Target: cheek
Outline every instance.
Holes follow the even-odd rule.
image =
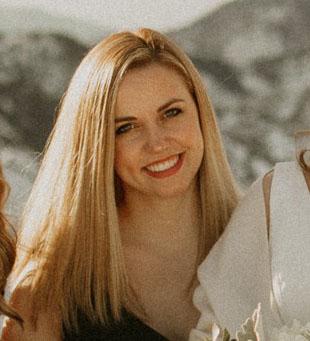
[[[204,141],[202,133],[200,126],[197,129],[196,134],[197,144],[202,151],[203,153],[204,147]]]
[[[187,139],[190,143],[189,147],[192,151],[192,156],[194,159],[195,164],[201,163],[203,157],[204,151],[204,141],[201,129],[199,123],[195,122],[195,124],[191,125],[191,126],[188,132]]]
[[[122,165],[126,164],[126,158],[124,161],[123,149],[121,144],[120,143],[116,143],[115,146],[115,150],[114,167],[115,171],[118,176],[121,177],[122,171]]]
[[[199,130],[201,129],[197,130],[195,136],[193,140],[194,148],[196,153],[196,157],[200,159],[200,161],[202,160],[204,151],[204,142],[201,130]]]
[[[133,148],[127,143],[117,142],[115,146],[115,151],[114,168],[117,175],[121,178],[129,172],[133,170],[137,164],[133,161],[137,160],[137,156],[136,156]]]
[[[187,123],[187,125],[183,132],[184,136],[184,137],[189,143],[191,147],[195,147],[194,149],[200,150],[204,148],[204,145],[202,133],[200,126],[199,121],[195,119],[191,123]]]

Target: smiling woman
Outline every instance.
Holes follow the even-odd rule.
[[[197,285],[196,270],[222,232],[237,202],[238,197],[235,183],[226,159],[214,114],[198,72],[186,55],[162,34],[149,29],[142,29],[137,32],[123,32],[112,35],[95,46],[84,59],[77,70],[64,97],[56,123],[47,145],[41,167],[23,217],[16,268],[13,277],[15,289],[12,301],[24,302],[20,313],[25,322],[23,330],[9,320],[4,330],[3,340],[47,340],[187,340],[191,329],[195,326],[199,315],[192,302],[192,292]]]
[[[136,68],[127,73],[120,86],[116,106],[116,122],[123,121],[122,112],[130,112],[133,116],[130,121],[117,127],[117,134],[115,146],[115,172],[121,178],[126,202],[136,207],[135,197],[137,194],[145,205],[149,205],[148,201],[158,196],[169,197],[193,191],[197,184],[195,180],[203,157],[203,141],[196,104],[182,76],[173,68],[156,63],[152,63],[142,68]],[[160,180],[154,182],[154,178]]]

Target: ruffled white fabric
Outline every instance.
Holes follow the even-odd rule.
[[[243,341],[310,341],[310,321],[304,325],[295,318],[290,326],[285,325],[280,328],[275,328],[271,331],[270,336],[266,337],[262,320],[263,320],[260,303],[253,313],[254,314],[244,322],[235,335],[228,335],[226,330],[224,330],[215,324],[212,327],[212,337],[208,336],[207,334],[197,330],[191,334],[190,341],[226,341],[230,340]]]
[[[212,323],[216,323],[220,326],[228,329],[230,335],[235,335],[242,324],[253,312],[260,301],[263,314],[263,323],[269,330],[281,324],[277,309],[274,303],[274,298],[272,286],[269,247],[266,222],[262,177],[252,185],[234,213],[222,236],[214,246],[205,260],[198,268],[198,277],[200,284],[195,291],[193,299],[195,305],[201,313],[197,326],[192,331],[191,336],[199,331],[210,337],[212,333]]]
[[[271,209],[270,224],[270,242],[272,253],[271,262],[272,268],[273,288],[276,300],[282,320],[286,325],[290,325],[295,318],[303,324],[310,322],[310,194],[302,171],[298,164],[294,162],[277,164],[275,168],[271,191],[270,205]]]
[[[269,341],[272,333],[285,325],[290,326],[295,318],[303,325],[310,322],[310,193],[302,171],[297,161],[276,164],[272,182],[270,202],[270,240],[268,240],[268,233],[263,190],[263,177],[258,179],[251,187],[235,211],[229,223],[220,239],[214,246],[205,260],[198,268],[198,277],[200,284],[195,290],[193,300],[196,307],[201,313],[197,326],[191,332],[189,341],[212,339],[212,327],[214,323],[229,330],[230,335],[235,335],[242,324],[255,310],[259,302],[261,307],[261,322],[264,327],[264,337]],[[310,133],[302,136],[303,148],[310,148]]]

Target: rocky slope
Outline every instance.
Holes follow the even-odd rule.
[[[294,148],[292,135],[295,130],[310,128],[310,39],[310,2],[306,0],[235,0],[189,26],[174,32],[168,32],[169,36],[183,46],[201,72],[218,117],[228,155],[237,178],[245,186],[272,167],[276,162],[293,158]],[[4,164],[7,177],[12,186],[12,194],[8,210],[17,215],[28,194],[36,172],[41,152],[53,122],[55,109],[75,68],[88,48],[73,39],[60,34],[44,33],[39,34],[31,33],[8,33],[0,30],[0,156]]]
[[[7,179],[11,186],[11,194],[8,209],[13,214],[18,213],[28,194],[36,173],[40,155],[53,124],[56,108],[74,70],[80,61],[86,50],[85,46],[78,44],[75,40],[56,34],[41,34],[29,33],[24,35],[8,34],[0,38],[0,158],[4,166]]]
[[[286,160],[293,157],[294,149],[293,133],[297,130],[310,128],[310,39],[310,2],[306,0],[240,0],[229,3],[210,15],[177,32],[170,32],[170,36],[183,46],[202,72],[213,104],[218,115],[229,157],[236,175],[243,183],[248,184],[278,161]]]

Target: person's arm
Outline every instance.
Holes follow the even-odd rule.
[[[265,207],[262,176],[251,185],[233,213],[229,222],[220,238],[215,244],[204,261],[199,266],[197,274],[200,285],[196,288],[194,296],[194,304],[201,314],[200,319],[193,333],[205,333],[210,337],[212,333],[212,323],[216,322],[219,326],[227,328],[231,335],[235,335],[236,330],[240,329],[241,324],[252,315],[260,301],[266,320],[273,321],[270,306],[271,279],[269,245],[267,235]]]
[[[268,231],[268,235],[269,237],[270,219],[270,199],[271,187],[273,175],[273,171],[271,171],[265,175],[263,181],[263,187],[265,206],[266,218],[266,222]],[[310,172],[303,169],[303,173],[309,190],[310,192]]]
[[[266,226],[267,226],[268,236],[269,238],[270,220],[270,199],[271,187],[273,175],[273,170],[272,170],[266,174],[263,179],[263,189],[265,206]]]
[[[30,298],[30,289],[26,285],[25,287],[21,286],[16,288],[12,295],[10,302],[12,306],[20,315],[24,321],[22,325],[13,319],[9,318],[5,318],[0,341],[43,341],[61,341],[61,324],[56,313],[51,311],[40,313],[36,322],[36,327],[33,323]]]
[[[304,172],[305,179],[310,193],[310,171],[305,171],[304,169],[303,173]]]

